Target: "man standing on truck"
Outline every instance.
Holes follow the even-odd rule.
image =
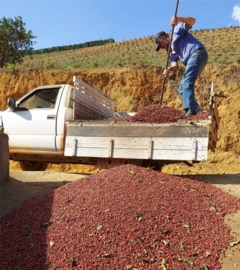
[[[171,24],[176,26],[174,30],[171,49],[170,55],[170,59],[171,65],[168,69],[165,69],[163,75],[168,78],[170,71],[177,71],[179,67],[178,65],[178,61],[181,61],[186,67],[185,73],[182,79],[181,83],[179,87],[179,93],[181,98],[183,102],[183,106],[185,114],[183,117],[189,117],[195,115],[201,114],[203,112],[195,100],[194,85],[198,77],[203,70],[206,65],[208,59],[208,55],[206,50],[201,42],[196,39],[189,31],[195,23],[196,19],[192,17],[172,17]],[[166,49],[168,53],[168,51],[170,40],[169,35],[163,31],[156,34],[155,38],[155,42],[157,46],[156,51],[159,51],[160,48]]]

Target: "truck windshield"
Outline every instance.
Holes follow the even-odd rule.
[[[59,88],[52,88],[48,89],[44,89],[36,91],[29,96],[18,104],[18,108],[26,109],[31,110],[29,109],[40,108],[54,108],[57,97],[59,90]]]

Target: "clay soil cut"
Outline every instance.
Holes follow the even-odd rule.
[[[20,207],[13,210],[1,218],[1,269],[105,269],[220,269],[221,265],[218,260],[225,247],[237,240],[229,234],[229,228],[223,223],[223,217],[227,214],[235,212],[240,206],[240,200],[207,183],[168,175],[147,169],[130,165],[125,165],[67,184],[47,194],[28,201]]]

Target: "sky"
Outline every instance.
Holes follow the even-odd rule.
[[[37,49],[82,43],[96,40],[113,38],[117,42],[154,35],[160,31],[171,32],[170,21],[175,12],[176,0],[96,0],[0,0],[0,17],[13,18],[17,16],[21,16],[27,30],[32,30],[33,35],[37,36],[34,48]],[[191,16],[197,18],[196,23],[191,30],[216,28],[234,26],[240,26],[240,0],[179,0],[178,16]]]

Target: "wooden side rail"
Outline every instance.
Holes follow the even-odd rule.
[[[114,111],[115,111],[115,103],[100,93],[89,85],[82,81],[78,78],[75,75],[73,78],[74,86],[83,93],[87,95],[101,104],[106,107]]]
[[[75,76],[73,78],[74,86],[75,86],[73,98],[74,106],[73,104],[74,114],[74,119],[89,120],[99,120],[109,118],[114,118],[115,103],[110,100],[87,84]]]

